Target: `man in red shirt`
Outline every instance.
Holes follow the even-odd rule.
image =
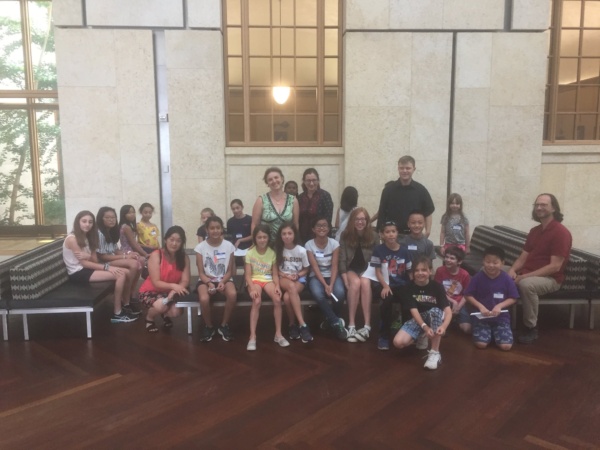
[[[508,272],[517,284],[523,306],[523,322],[527,330],[517,338],[520,343],[527,344],[533,343],[538,337],[537,323],[539,300],[538,296],[557,291],[564,280],[564,272],[569,256],[572,244],[572,238],[568,229],[561,224],[563,217],[556,196],[545,193],[538,196],[533,206],[532,219],[541,223],[529,231],[522,253]]]

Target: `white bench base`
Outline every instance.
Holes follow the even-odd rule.
[[[11,309],[9,314],[19,314],[23,315],[23,322],[24,338],[27,342],[29,339],[29,334],[27,318],[28,314],[41,314],[64,313],[77,313],[81,312],[86,314],[87,339],[92,337],[91,320],[91,312],[93,312],[93,307],[62,307],[60,308],[42,308],[20,309]]]

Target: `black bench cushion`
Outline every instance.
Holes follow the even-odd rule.
[[[34,257],[14,266],[10,270],[10,278],[12,291],[13,307],[18,308],[17,301],[30,300],[35,300],[40,298],[45,294],[55,289],[68,281],[68,274],[62,258],[62,248],[54,248],[47,252]]]
[[[93,307],[95,303],[100,300],[113,291],[114,287],[114,282],[108,281],[86,284],[76,284],[69,281],[56,288],[37,299],[31,299],[24,301],[12,302],[12,308],[17,309],[32,309],[43,308],[45,309],[71,307]]]

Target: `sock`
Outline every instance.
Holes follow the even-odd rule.
[[[353,330],[355,330],[355,326],[354,325],[350,325],[349,327],[348,325],[348,331]]]
[[[371,327],[367,325],[366,325],[363,327],[369,331],[371,331]]]

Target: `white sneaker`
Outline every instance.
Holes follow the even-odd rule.
[[[284,347],[288,347],[290,344],[283,336],[279,338],[276,335],[274,338],[274,342],[278,344],[279,346]]]
[[[421,350],[425,350],[428,348],[429,342],[427,335],[425,333],[421,333],[415,344],[417,349]]]
[[[257,347],[256,345],[256,341],[254,340],[250,340],[247,345],[247,351],[256,351]]]
[[[424,368],[431,370],[436,370],[441,362],[441,355],[439,351],[431,350],[428,353],[427,359],[424,365]]]
[[[363,327],[356,332],[356,339],[361,342],[366,342],[366,341],[370,336],[370,331],[368,328],[364,327]]]
[[[357,336],[357,332],[354,326],[350,328],[348,328],[347,337],[347,341],[353,343],[359,342],[358,341]]]

